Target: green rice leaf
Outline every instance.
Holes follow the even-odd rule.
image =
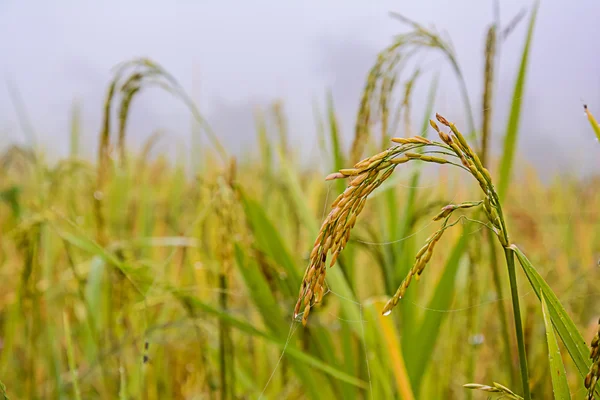
[[[301,280],[300,272],[296,267],[289,251],[274,225],[268,217],[263,208],[254,200],[242,192],[242,202],[244,207],[245,213],[256,240],[256,244],[259,249],[267,255],[285,271],[288,290],[288,294],[295,294],[299,287]]]
[[[566,373],[554,331],[549,313],[545,295],[542,291],[542,312],[545,326],[547,343],[548,345],[548,353],[552,383],[555,399],[570,399],[571,397],[566,377]]]
[[[526,39],[521,59],[520,67],[514,89],[512,100],[510,113],[504,143],[503,155],[501,160],[500,169],[500,175],[498,187],[498,193],[501,199],[505,197],[510,180],[514,157],[516,150],[518,138],[518,130],[522,106],[522,101],[525,85],[529,55],[537,13],[539,1],[535,6],[531,15]]]
[[[521,265],[537,296],[541,302],[542,296],[542,292],[546,299],[548,308],[548,313],[553,324],[576,366],[582,378],[588,373],[590,364],[588,357],[589,350],[581,334],[553,291],[533,266],[524,254],[515,244],[510,247],[515,253]]]

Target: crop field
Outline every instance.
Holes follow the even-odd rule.
[[[509,119],[493,132],[502,132],[502,147],[497,154],[490,151],[494,72],[499,34],[511,34],[511,27],[489,26],[481,108],[473,107],[451,44],[436,32],[402,16],[395,15],[410,31],[393,39],[379,55],[366,78],[352,135],[341,135],[333,99],[316,111],[320,164],[306,164],[289,141],[285,108],[280,102],[256,112],[256,150],[249,155],[233,156],[180,84],[157,60],[136,59],[122,63],[107,84],[103,123],[96,138],[97,157],[90,161],[80,156],[83,144],[76,118],[72,123],[70,155],[51,164],[43,152],[16,144],[0,155],[0,399],[483,399],[599,399],[600,359],[600,178],[555,178],[543,183],[535,169],[514,160],[528,158],[517,146],[522,105],[536,16],[535,6],[513,23],[526,26],[520,65],[516,70]],[[200,128],[189,152],[195,155],[193,166],[160,154],[161,137],[153,136],[136,152],[126,147],[130,104],[150,86],[184,102]],[[455,98],[466,110],[460,125],[436,108],[437,80],[431,79],[424,116],[410,120],[414,84],[422,75],[406,67],[424,52],[433,52],[451,66],[460,89]],[[592,114],[600,114],[600,104],[588,104],[589,136],[600,138],[600,128]],[[476,113],[484,123],[475,125]]]

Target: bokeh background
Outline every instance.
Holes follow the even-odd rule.
[[[82,109],[81,124],[86,142],[94,142],[100,125],[104,89],[116,64],[136,56],[149,57],[161,63],[186,87],[230,150],[239,153],[255,142],[253,108],[281,98],[285,103],[292,141],[309,152],[316,142],[313,102],[324,98],[327,89],[332,90],[343,134],[350,139],[365,77],[378,52],[391,42],[393,36],[407,29],[387,14],[393,10],[446,33],[451,38],[464,73],[474,107],[480,107],[483,82],[485,31],[495,18],[493,1],[406,1],[348,2],[343,1],[282,3],[261,0],[248,3],[175,1],[37,2],[3,1],[0,7],[0,50],[4,56],[0,68],[3,79],[18,87],[41,143],[53,154],[67,154],[71,106],[78,101]],[[581,104],[600,102],[600,49],[596,39],[600,34],[596,19],[600,6],[595,0],[583,0],[573,4],[546,0],[539,11],[524,100],[519,147],[541,171],[583,174],[598,166],[595,156],[586,150],[592,144]],[[137,100],[132,110],[130,143],[137,147],[157,128],[167,129],[170,140],[160,146],[172,153],[189,142],[191,121],[185,108],[166,96],[151,94]],[[527,24],[521,23],[503,44],[498,60],[494,113],[496,146],[501,142]],[[427,59],[429,74],[442,73],[437,110],[459,121],[462,116],[451,71],[438,55]],[[2,145],[25,140],[7,89],[0,91]],[[499,17],[505,25],[532,1],[502,0]],[[427,87],[424,79],[419,89],[415,91],[415,115],[421,115]],[[85,145],[82,150],[89,155],[96,154],[92,146]]]
[[[583,107],[600,116],[600,4],[596,1],[388,1],[220,2],[162,1],[46,2],[0,1],[0,399],[21,399],[486,399],[491,393],[463,388],[463,384],[501,382],[519,395],[522,391],[508,277],[502,248],[482,225],[463,219],[444,234],[419,282],[414,282],[389,317],[381,310],[413,265],[415,254],[442,223],[431,220],[444,205],[482,199],[480,188],[470,176],[448,165],[403,164],[370,196],[336,265],[327,271],[327,292],[304,328],[293,312],[315,238],[334,199],[345,189],[346,181],[324,181],[327,175],[389,147],[389,136],[435,135],[427,123],[437,112],[454,122],[479,152],[482,129],[486,35],[491,25],[500,26],[494,73],[487,165],[495,183],[499,184],[510,240],[526,253],[534,268],[517,268],[531,391],[536,399],[550,399],[553,393],[544,319],[538,295],[528,280],[536,271],[556,296],[551,305],[561,355],[552,352],[555,363],[563,361],[572,398],[585,398],[584,377],[591,364],[588,347],[598,329],[600,306],[600,145]],[[415,27],[389,14],[396,11],[451,43],[469,96],[476,131],[467,133],[470,122],[455,73],[440,50],[417,47],[415,55],[397,75],[387,114],[379,109],[383,95],[376,90],[362,103],[367,83],[382,84],[389,75],[369,76],[387,46]],[[152,61],[128,70],[146,71],[175,90],[176,97],[149,85],[151,79],[115,80],[117,67],[140,56]],[[129,105],[126,129],[118,105],[140,81],[143,89]],[[515,91],[522,58],[527,53],[523,90]],[[367,124],[355,124],[366,103],[374,109]],[[516,153],[510,174],[500,168],[512,148]],[[385,116],[401,118],[386,132],[381,132]],[[479,211],[461,210],[454,215],[486,219]],[[106,113],[108,87],[116,84],[116,95]],[[535,21],[528,53],[524,51],[531,22]],[[580,347],[562,341],[569,332]],[[507,122],[520,111],[515,130]]]

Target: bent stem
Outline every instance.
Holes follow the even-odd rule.
[[[531,400],[531,396],[529,384],[527,361],[521,317],[517,284],[514,259],[514,255],[511,249],[505,247],[504,251],[509,275],[513,311],[518,348],[520,369],[522,382],[524,399],[527,400]]]

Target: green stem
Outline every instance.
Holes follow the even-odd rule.
[[[508,248],[506,246],[504,250],[509,274],[513,311],[515,322],[515,326],[518,348],[520,369],[522,381],[524,400],[531,400],[531,396],[529,384],[527,361],[521,317],[515,267],[514,258],[514,253]]]

